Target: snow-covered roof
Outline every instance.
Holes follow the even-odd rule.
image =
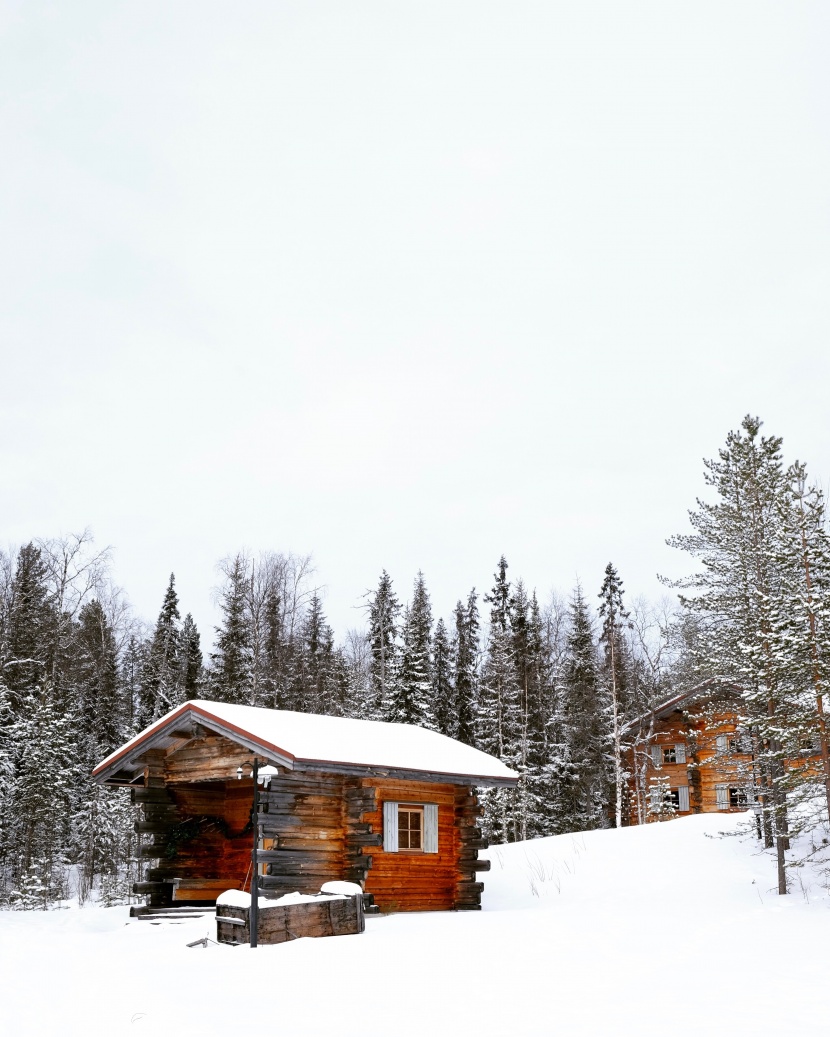
[[[119,771],[139,768],[131,759],[149,748],[170,744],[176,731],[194,722],[229,738],[289,769],[298,764],[350,771],[361,769],[382,772],[408,772],[480,780],[479,784],[513,784],[519,776],[495,757],[438,733],[411,725],[319,715],[202,700],[192,700],[166,714],[104,760],[94,770],[92,775],[104,781]]]

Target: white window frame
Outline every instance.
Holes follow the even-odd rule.
[[[438,853],[438,805],[434,803],[385,800],[382,807],[383,825],[383,848],[385,852],[417,855]],[[422,848],[413,850],[399,847],[399,811],[402,807],[421,810],[423,819],[422,838]]]

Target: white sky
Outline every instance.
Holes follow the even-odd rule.
[[[472,584],[486,590],[500,553],[543,595],[581,579],[592,596],[612,559],[631,593],[661,594],[655,572],[683,573],[689,562],[664,546],[702,490],[702,463],[751,410],[825,483],[830,475],[827,411],[830,364],[830,5],[824,3],[438,2],[54,2],[0,0],[0,336],[2,385],[0,543],[92,527],[99,543],[115,546],[116,575],[143,616],[155,620],[170,570],[209,642],[216,560],[240,548],[313,552],[337,634],[360,622],[359,599],[386,566],[403,598],[422,567],[437,611],[446,615]]]

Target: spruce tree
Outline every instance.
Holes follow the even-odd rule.
[[[453,642],[455,701],[457,719],[455,723],[456,737],[466,744],[477,747],[478,711],[478,698],[479,618],[476,593],[473,587],[468,596],[466,605],[458,600],[454,615],[454,637]]]
[[[52,635],[56,621],[53,608],[50,601],[46,567],[40,550],[30,542],[19,550],[14,578],[11,584],[3,664],[4,678],[9,690],[12,709],[19,709],[27,696],[43,685],[51,667]]]
[[[452,645],[443,619],[439,618],[436,624],[432,642],[432,689],[431,693],[436,730],[450,737],[456,738],[458,731],[458,709],[453,680],[454,663]]]
[[[628,714],[628,653],[624,633],[629,616],[623,605],[623,584],[613,564],[609,562],[606,568],[603,583],[599,594],[600,602],[599,614],[602,624],[599,640],[603,650],[603,663],[601,671],[601,680],[605,692],[613,771],[614,797],[614,818],[616,828],[622,827],[625,796],[629,776],[624,769],[623,731]]]
[[[180,639],[181,649],[181,662],[178,701],[182,702],[193,699],[198,698],[202,681],[203,658],[200,645],[200,636],[192,615],[188,612],[182,624]]]
[[[312,597],[303,625],[300,650],[297,654],[295,708],[301,711],[322,714],[336,713],[339,693],[337,682],[334,635],[326,619],[319,596],[315,593]]]
[[[223,616],[222,625],[216,629],[216,649],[212,656],[211,693],[219,701],[250,704],[252,655],[250,631],[246,606],[246,582],[247,574],[243,557],[238,555],[230,566],[220,605]]]
[[[581,586],[577,584],[570,603],[570,624],[566,642],[561,683],[560,721],[567,746],[567,762],[574,772],[574,780],[571,786],[572,802],[565,805],[565,811],[579,830],[603,827],[606,822],[606,794],[607,780],[606,767],[607,739],[602,720],[603,705],[598,682],[596,648],[592,623]]]
[[[100,602],[94,599],[82,607],[78,620],[75,677],[78,728],[75,735],[84,738],[89,753],[83,762],[91,767],[102,758],[110,754],[123,740],[126,726],[119,689],[118,661],[114,635]]]
[[[392,580],[384,568],[381,575],[378,587],[369,604],[369,640],[371,652],[370,673],[370,701],[367,705],[370,715],[376,719],[389,719],[393,703],[397,695],[400,678],[400,655],[398,623],[400,605],[392,587]]]
[[[432,707],[432,676],[431,643],[432,611],[423,575],[420,570],[415,581],[412,601],[405,614],[403,629],[403,647],[399,680],[389,698],[386,714],[387,720],[431,728],[436,725]]]
[[[178,704],[182,670],[182,651],[179,621],[178,597],[175,588],[175,576],[171,573],[168,585],[147,654],[142,693],[140,727],[149,724]]]
[[[484,600],[491,604],[490,626],[480,684],[477,715],[477,744],[479,748],[497,757],[509,766],[522,770],[522,716],[515,650],[511,628],[510,585],[506,578],[507,563],[502,555],[493,588]],[[482,797],[485,811],[484,822],[490,837],[503,841],[513,841],[521,836],[520,820],[517,816],[516,806],[522,795],[522,790],[496,789],[486,791]]]

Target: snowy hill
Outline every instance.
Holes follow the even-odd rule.
[[[490,849],[493,870],[485,876],[484,910],[480,913],[397,915],[369,918],[364,936],[298,941],[280,946],[187,948],[185,944],[215,930],[204,920],[160,926],[128,921],[126,908],[75,908],[44,913],[0,913],[0,1033],[205,1036],[235,1033],[380,1037],[428,1033],[454,1035],[635,1035],[663,1031],[678,1035],[787,1035],[803,1031],[825,1032],[827,967],[830,899],[819,874],[800,869],[792,874],[792,896],[775,895],[773,862],[749,836],[737,834],[745,815],[701,815],[658,825],[551,838]]]

